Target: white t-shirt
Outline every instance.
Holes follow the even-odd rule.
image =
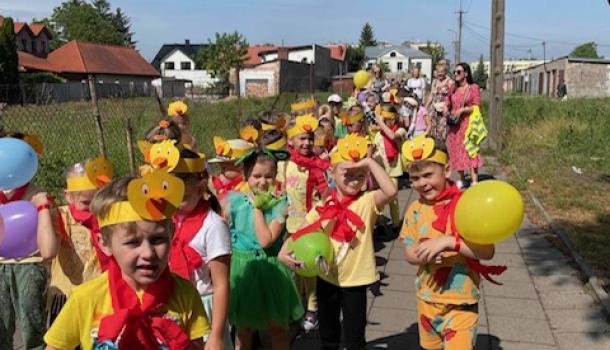
[[[420,101],[421,102],[423,98],[423,92],[426,86],[426,83],[424,79],[420,77],[420,78],[416,79],[412,78],[408,79],[407,84],[407,88],[412,89],[418,97]]]
[[[229,229],[225,221],[214,211],[210,210],[202,226],[199,231],[188,245],[196,250],[202,257],[204,262],[201,267],[194,272],[196,287],[200,295],[207,295],[213,292],[211,275],[211,271],[208,265],[210,261],[221,256],[231,254],[231,245]]]

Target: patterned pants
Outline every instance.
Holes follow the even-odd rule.
[[[37,263],[26,263],[24,264],[0,264],[0,311],[0,347],[7,349],[13,349],[13,336],[15,332],[15,322],[19,322],[23,345],[27,349],[45,349],[44,338],[46,317],[45,308],[48,272],[44,265]]]
[[[473,349],[476,342],[477,335],[478,315],[478,304],[470,305],[454,305],[430,303],[420,300],[417,305],[418,313],[418,323],[420,342],[421,348],[426,349],[462,350]]]

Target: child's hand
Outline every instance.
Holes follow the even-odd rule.
[[[217,336],[215,336],[211,334],[205,344],[205,350],[224,350],[224,344],[222,339]]]
[[[38,208],[39,207],[49,205],[50,203],[48,199],[48,194],[45,192],[40,192],[36,194],[30,199],[33,205]]]
[[[297,268],[302,267],[303,263],[299,261],[298,261],[294,258],[293,251],[289,250],[286,245],[285,245],[279,252],[277,257],[279,261],[288,267],[292,270],[294,270]]]
[[[444,236],[436,238],[427,240],[421,243],[416,249],[416,255],[418,259],[422,259],[428,263],[432,261],[432,260],[436,260],[440,253],[453,248],[454,238],[450,236]]]

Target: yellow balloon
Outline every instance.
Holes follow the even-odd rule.
[[[465,191],[456,206],[455,214],[456,226],[461,236],[468,241],[479,244],[493,244],[501,242],[517,231],[521,225],[524,213],[524,204],[520,193],[511,185],[501,181],[491,180],[481,182]]]
[[[364,70],[360,70],[354,75],[353,80],[354,86],[359,89],[362,89],[368,82],[370,77],[368,73]]]

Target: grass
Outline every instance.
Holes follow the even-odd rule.
[[[594,268],[597,274],[605,280],[607,285],[610,280],[610,266],[607,261],[610,256],[610,199],[607,195],[610,190],[610,139],[610,99],[572,99],[564,102],[543,98],[508,97],[505,104],[505,113],[504,148],[499,158],[506,164],[514,165],[522,178],[512,177],[520,187],[528,186],[541,200],[552,217],[562,225],[579,252]],[[582,174],[578,174],[572,167],[582,170]]]
[[[40,137],[45,148],[44,154],[40,158],[39,170],[34,180],[37,185],[58,197],[65,185],[64,172],[74,163],[87,159],[97,157],[99,153],[91,102],[72,102],[67,103],[40,105],[10,106],[1,115],[0,124],[8,131],[16,131],[35,134]],[[129,117],[132,123],[134,141],[142,139],[146,131],[157,123],[160,117],[160,110],[155,98],[137,98],[133,99],[100,99],[99,106],[107,155],[115,165],[115,173],[120,176],[129,173],[126,121]],[[290,111],[290,104],[296,99],[296,94],[283,94],[279,98],[253,99],[243,99],[241,104],[242,116],[239,115],[238,103],[236,101],[212,103],[201,101],[188,101],[191,121],[191,129],[200,149],[210,156],[213,152],[212,137],[216,135],[231,138],[237,136],[240,120],[271,108],[275,101],[277,111]],[[137,166],[143,162],[140,152],[135,148]],[[317,98],[325,101],[329,93],[318,93]]]

